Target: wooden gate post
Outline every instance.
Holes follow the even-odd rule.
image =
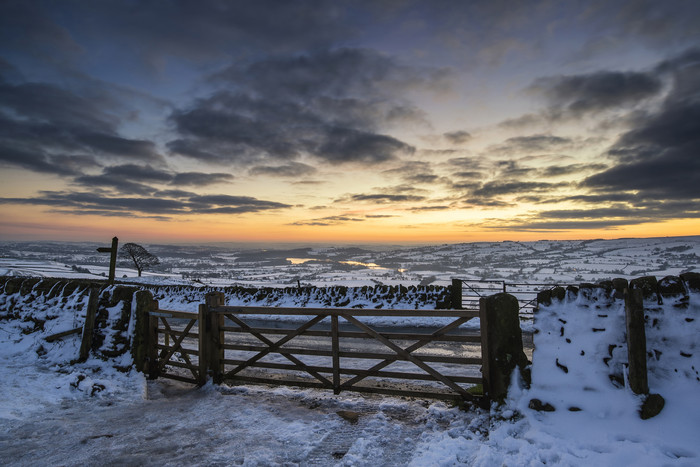
[[[211,292],[206,294],[205,299],[204,311],[205,315],[204,320],[206,321],[201,321],[201,306],[200,309],[200,327],[203,322],[206,329],[206,345],[204,350],[200,341],[200,372],[205,379],[208,372],[215,383],[220,384],[223,378],[223,369],[224,350],[222,346],[224,342],[225,336],[223,329],[224,323],[224,315],[219,313],[213,313],[208,309],[225,305],[225,295],[221,292]],[[206,369],[202,373],[202,352],[206,352]],[[203,334],[200,330],[200,340]]]
[[[158,306],[158,302],[154,300],[152,294],[148,291],[142,290],[135,293],[135,298],[136,306],[134,311],[135,315],[135,330],[131,350],[134,361],[135,368],[139,371],[147,374],[150,370],[150,365],[155,365],[155,356],[152,364],[150,364],[154,351],[157,357],[157,340],[151,337],[151,319],[150,312],[154,312]]]
[[[628,377],[630,388],[635,394],[648,394],[649,390],[647,377],[646,350],[646,342],[644,320],[643,291],[640,289],[624,289],[628,356]]]
[[[158,359],[158,323],[159,317],[152,314],[149,314],[147,322],[147,329],[148,351],[147,355],[148,371],[148,379],[156,379],[159,375],[160,371],[160,367]],[[152,311],[157,311],[159,308],[158,301],[154,300],[151,303],[151,307]]]
[[[529,384],[529,376],[525,369],[529,363],[523,349],[522,336],[519,319],[519,302],[514,296],[502,293],[480,298],[480,316],[482,359],[482,373],[484,392],[487,398],[493,401],[501,402],[505,399],[513,370],[518,366],[527,384]]]
[[[454,309],[462,309],[462,279],[452,279],[451,293],[450,297],[451,303],[451,307]]]

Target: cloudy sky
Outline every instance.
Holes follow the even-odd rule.
[[[270,242],[438,242],[700,235],[700,2],[694,0],[634,1],[458,1],[436,0],[270,1],[53,1],[0,1],[0,239],[107,240],[112,237],[151,242],[243,241]]]

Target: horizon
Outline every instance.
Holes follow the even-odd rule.
[[[348,242],[344,243],[314,242],[196,242],[187,243],[167,242],[134,242],[128,239],[124,241],[119,237],[119,245],[126,243],[142,243],[148,247],[169,246],[185,247],[189,246],[234,249],[253,249],[284,250],[326,248],[376,248],[384,250],[411,248],[431,247],[445,245],[504,243],[529,243],[567,241],[576,242],[610,241],[667,239],[700,238],[700,235],[674,235],[668,236],[633,237],[572,239],[563,240],[553,239],[543,239],[523,241],[517,240],[458,242],[420,243],[407,242],[403,243],[395,242],[384,243],[374,242]],[[77,245],[86,244],[96,245],[101,244],[107,245],[112,238],[101,241],[97,240],[81,241],[41,240],[0,240],[0,244],[9,243],[53,243]]]
[[[121,3],[29,1],[0,3],[0,240],[99,241],[116,235],[140,243],[202,243],[445,244],[474,242],[646,238],[700,235],[700,2],[597,0],[586,2],[442,2],[438,1],[228,2]]]

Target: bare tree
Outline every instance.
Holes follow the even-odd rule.
[[[126,243],[119,249],[119,256],[124,259],[129,259],[133,261],[134,265],[138,272],[138,276],[141,277],[142,271],[153,266],[160,264],[160,261],[158,257],[150,253],[143,247],[134,243]]]

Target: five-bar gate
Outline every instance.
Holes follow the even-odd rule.
[[[461,328],[464,323],[480,316],[480,310],[400,310],[337,308],[297,308],[225,306],[223,293],[209,293],[197,313],[157,309],[157,303],[148,315],[150,345],[148,371],[151,377],[164,377],[203,385],[209,376],[217,383],[257,383],[329,389],[335,392],[350,391],[464,401],[482,404],[486,399],[480,386],[489,388],[488,371],[482,374],[483,356],[488,354],[482,309],[482,332]],[[387,322],[400,324],[400,328],[386,326]]]

